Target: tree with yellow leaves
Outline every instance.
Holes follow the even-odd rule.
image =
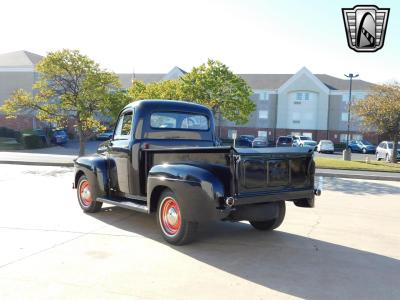
[[[394,155],[391,156],[391,163],[397,163],[397,156],[398,142],[400,139],[400,84],[396,82],[379,85],[374,85],[365,99],[362,100],[355,104],[354,109],[358,116],[360,116],[363,124],[367,129],[375,130],[379,133],[388,135],[393,141],[393,151]]]

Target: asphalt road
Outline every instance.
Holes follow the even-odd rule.
[[[98,214],[85,214],[81,212],[71,186],[73,170],[66,168],[0,165],[1,208],[0,213],[0,299],[265,299],[288,299],[293,297],[312,299],[399,299],[400,257],[399,183],[342,179],[326,179],[322,180],[323,192],[314,209],[298,208],[288,202],[286,219],[280,229],[269,233],[255,231],[247,222],[202,224],[197,242],[183,247],[170,246],[161,239],[153,216],[107,206]]]

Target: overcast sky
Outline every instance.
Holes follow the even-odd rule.
[[[78,49],[98,62],[105,68],[117,72],[156,73],[166,73],[175,65],[187,70],[204,62],[209,58],[221,60],[237,73],[295,73],[304,65],[314,73],[324,73],[343,78],[343,73],[360,73],[360,78],[368,81],[381,82],[395,79],[400,81],[400,1],[373,1],[377,6],[391,8],[385,44],[383,49],[375,53],[357,53],[348,48],[341,12],[341,7],[351,7],[357,4],[371,4],[348,0],[327,1],[253,0],[222,1],[158,0],[115,0],[111,1],[87,0],[38,0],[32,1],[0,0],[0,22],[1,34],[0,53],[25,50],[44,55],[48,52],[64,48]]]

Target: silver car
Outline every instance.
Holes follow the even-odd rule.
[[[392,141],[384,141],[380,143],[376,149],[376,158],[377,160],[386,159],[384,160],[390,162],[393,154],[393,147],[394,145]],[[400,160],[400,143],[399,141],[397,148],[397,159]]]

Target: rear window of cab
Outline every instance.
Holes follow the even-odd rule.
[[[154,129],[158,129],[191,130],[209,130],[210,126],[208,117],[204,115],[200,114],[196,114],[183,112],[153,112],[150,117],[150,126]]]

